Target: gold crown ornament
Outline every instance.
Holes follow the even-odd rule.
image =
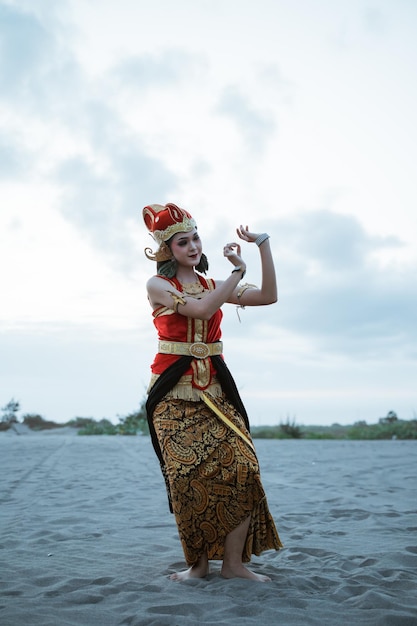
[[[149,248],[145,248],[145,254],[148,259],[160,262],[166,261],[172,259],[172,254],[168,245],[166,242],[175,234],[181,232],[189,232],[197,227],[196,222],[188,212],[172,203],[164,205],[154,204],[145,206],[142,212],[145,225],[151,235],[159,246],[155,253]]]

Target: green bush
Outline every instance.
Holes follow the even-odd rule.
[[[294,418],[291,422],[288,417],[286,423],[280,422],[280,429],[282,433],[285,438],[293,438],[297,439],[302,438],[303,434],[300,427],[296,425]]]
[[[417,439],[417,420],[406,421],[397,419],[391,422],[380,420],[378,424],[368,425],[355,425],[349,428],[348,427],[347,435],[349,439],[369,440],[390,439]]]
[[[79,430],[78,435],[113,435],[118,434],[117,427],[111,423],[108,419],[103,419],[98,422],[93,421],[86,423],[84,427]]]
[[[66,423],[66,425],[71,427],[80,429],[88,427],[90,425],[98,423],[91,417],[81,417],[77,416],[71,420]]]
[[[108,419],[102,419],[99,423],[90,418],[77,418],[68,424],[80,428],[78,435],[99,435],[103,434],[108,435],[135,435],[138,433],[145,434],[149,434],[149,430],[146,413],[146,399],[144,399],[141,404],[138,411],[133,412],[123,417],[118,416],[119,423],[115,425],[111,423]]]
[[[37,414],[25,414],[23,417],[23,423],[33,430],[38,431],[62,428],[63,426],[62,424],[58,424],[52,421],[45,420],[43,417]]]
[[[119,417],[119,424],[117,425],[118,433],[124,435],[135,435],[138,433],[145,434],[149,434],[149,430],[144,403],[143,402],[139,410],[130,414],[125,417]]]
[[[352,425],[343,426],[339,424],[333,424],[330,426],[296,426],[294,421],[290,422],[282,423],[278,426],[263,426],[253,427],[251,432],[254,438],[278,439],[299,438],[325,440],[338,440],[342,439],[359,440],[386,440],[390,439],[413,440],[417,439],[417,418],[409,421],[398,419],[394,412],[390,411],[385,418],[381,418],[377,424],[368,425],[365,421],[359,421]]]

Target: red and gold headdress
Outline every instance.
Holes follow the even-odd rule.
[[[175,234],[181,232],[189,232],[197,227],[195,221],[189,213],[171,202],[164,206],[156,204],[145,206],[142,213],[144,221],[147,228],[159,247],[154,254],[150,248],[145,248],[145,255],[151,260],[159,262],[170,260],[172,255],[168,245],[165,243]]]

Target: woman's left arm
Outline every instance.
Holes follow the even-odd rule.
[[[258,244],[261,261],[262,279],[260,288],[250,286],[250,288],[244,289],[244,285],[238,285],[228,302],[234,304],[244,306],[255,306],[272,304],[278,301],[277,283],[274,263],[270,246],[269,236],[266,233],[260,234],[249,231],[248,226],[244,227],[242,225],[236,230],[239,238],[250,243]]]

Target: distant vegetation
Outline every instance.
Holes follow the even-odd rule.
[[[124,417],[118,417],[119,423],[114,425],[109,419],[103,419],[97,422],[91,418],[77,418],[68,422],[68,425],[79,429],[78,435],[124,435],[149,434],[148,424],[146,414],[145,401],[143,401],[138,411],[131,413]]]
[[[343,426],[336,423],[330,426],[297,426],[294,420],[289,420],[276,426],[252,427],[251,431],[253,438],[287,439],[291,438],[302,439],[325,439],[334,440],[338,439],[359,440],[406,439],[417,439],[417,419],[407,420],[399,419],[397,415],[394,411],[389,411],[386,417],[380,418],[377,424],[368,424],[364,421],[357,422],[352,425],[347,425]]]
[[[376,440],[390,439],[409,440],[417,439],[417,419],[407,420],[399,419],[395,411],[389,411],[386,417],[380,418],[377,424],[368,424],[364,421],[357,422],[352,425],[341,425],[336,423],[330,426],[309,426],[297,425],[295,419],[289,419],[274,426],[255,426],[251,427],[251,433],[254,438],[273,439],[281,439]],[[0,431],[5,431],[15,426],[22,423],[34,431],[40,431],[70,427],[76,429],[79,435],[126,435],[149,434],[149,430],[146,415],[146,397],[141,403],[139,409],[123,417],[118,416],[118,424],[113,424],[107,417],[97,421],[89,417],[77,417],[64,424],[46,420],[38,414],[24,414],[21,423],[17,417],[17,413],[20,409],[20,403],[12,399],[2,410],[2,417],[0,423]]]
[[[138,410],[122,417],[118,416],[119,423],[113,424],[110,420],[105,418],[97,421],[89,417],[77,417],[65,423],[58,423],[46,420],[41,416],[37,414],[24,414],[21,422],[17,419],[17,413],[20,409],[20,404],[13,399],[5,406],[1,410],[3,414],[0,423],[0,431],[4,431],[14,427],[17,424],[22,423],[34,431],[40,431],[70,427],[76,429],[79,435],[126,435],[149,434],[145,405],[146,399],[143,400]]]

